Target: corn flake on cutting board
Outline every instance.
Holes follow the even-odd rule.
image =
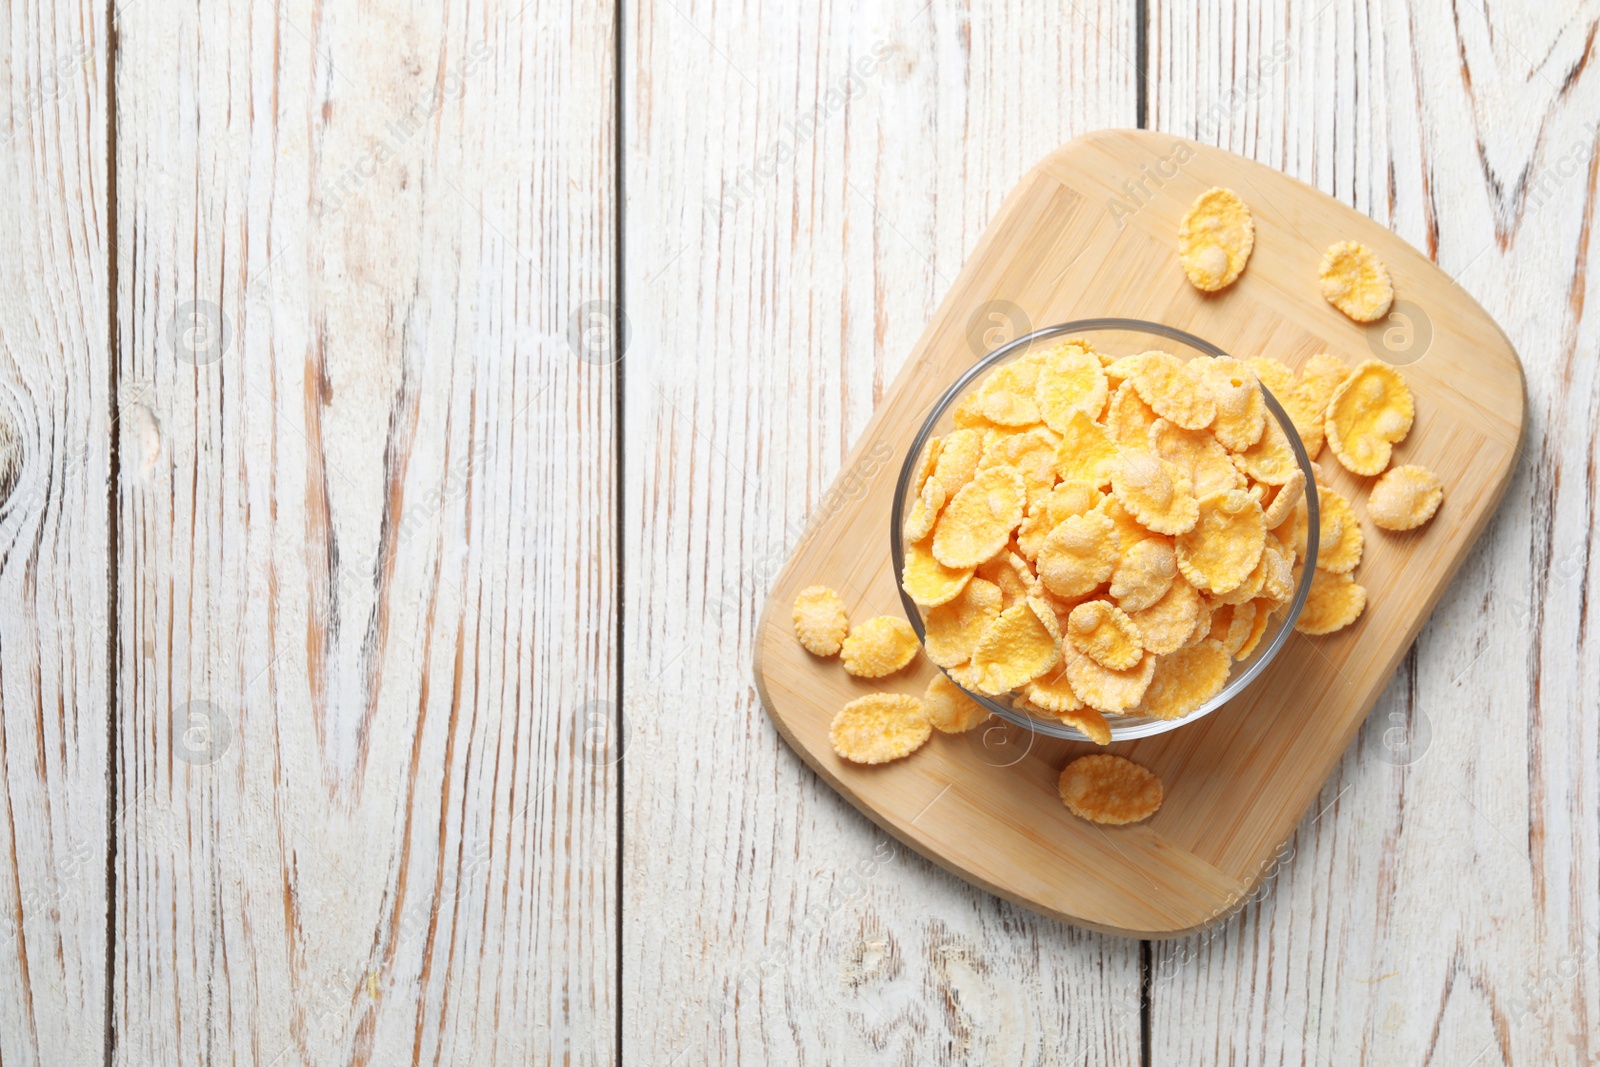
[[[1248,897],[1302,818],[1492,513],[1514,468],[1524,422],[1524,386],[1516,353],[1492,319],[1443,272],[1389,231],[1307,185],[1231,153],[1152,131],[1105,131],[1070,142],[1040,163],[1008,196],[854,450],[771,593],[757,640],[754,676],[776,728],[803,760],[860,810],[903,842],[975,885],[1063,921],[1128,936],[1163,938],[1188,934],[1228,915]],[[830,584],[843,594],[852,622],[901,611],[888,541],[893,489],[906,449],[932,402],[990,346],[1030,329],[1102,315],[1146,319],[1189,330],[1243,359],[1270,354],[1296,369],[1323,350],[1354,365],[1375,354],[1399,365],[1416,399],[1416,422],[1392,462],[1427,465],[1442,477],[1447,497],[1433,523],[1405,535],[1376,530],[1363,507],[1372,480],[1348,475],[1325,449],[1322,464],[1361,517],[1367,545],[1357,579],[1372,593],[1363,618],[1339,633],[1315,639],[1296,634],[1254,686],[1222,710],[1167,734],[1108,748],[1156,771],[1166,786],[1163,808],[1141,825],[1103,828],[1070,815],[1057,798],[1056,778],[1065,761],[1094,747],[1057,741],[998,723],[961,736],[939,734],[911,758],[875,768],[840,760],[828,742],[829,721],[842,703],[871,691],[921,692],[935,668],[922,657],[902,673],[872,682],[851,678],[836,661],[806,654],[791,633],[790,611],[796,592],[812,583]],[[1256,246],[1242,278],[1219,295],[1202,294],[1187,284],[1175,252],[1178,223],[1197,195],[1213,185],[1236,190],[1255,214]],[[1321,297],[1316,276],[1323,249],[1341,239],[1361,241],[1383,258],[1394,280],[1397,304],[1389,320],[1366,326],[1349,321]]]

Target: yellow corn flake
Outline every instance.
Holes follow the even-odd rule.
[[[798,640],[809,652],[821,656],[831,656],[837,654],[848,632],[848,622],[843,601],[837,592],[827,586],[815,585],[804,589],[798,594],[793,607],[793,625]]]
[[[1264,545],[1261,562],[1257,566],[1262,573],[1260,596],[1277,604],[1285,603],[1293,595],[1294,585],[1292,565],[1280,549],[1276,539],[1268,539]]]
[[[941,482],[929,477],[924,483],[918,495],[914,498],[902,524],[903,537],[909,542],[921,541],[933,530],[946,499]]]
[[[1250,360],[1248,365],[1264,388],[1269,391],[1284,409],[1308,454],[1314,457],[1323,445],[1323,412],[1326,404],[1314,405],[1306,400],[1292,370],[1280,361],[1269,357],[1259,357]]]
[[[830,740],[835,751],[843,758],[860,764],[881,764],[908,756],[922,746],[931,734],[931,726],[923,702],[907,694],[873,693],[850,701],[837,712],[830,726]]]
[[[955,430],[945,436],[932,476],[941,484],[947,501],[970,481],[976,472],[979,460],[984,449],[985,435],[982,429],[967,428]]]
[[[1229,189],[1218,187],[1203,192],[1193,203],[1181,222],[1179,230],[1179,260],[1190,283],[1204,292],[1216,292],[1232,284],[1243,271],[1253,249],[1254,229],[1251,213],[1242,200]]]
[[[1085,707],[1071,688],[1065,673],[1065,666],[1062,662],[1043,675],[1029,682],[1024,690],[1027,700],[1042,710],[1054,716],[1064,712],[1076,711]]]
[[[1270,485],[1282,485],[1288,482],[1298,468],[1298,462],[1286,436],[1275,418],[1268,422],[1260,439],[1243,452],[1234,453],[1234,460],[1242,471],[1253,480]]]
[[[1180,575],[1175,575],[1165,595],[1153,605],[1140,611],[1130,613],[1130,619],[1138,628],[1146,650],[1159,656],[1173,652],[1182,647],[1194,632],[1202,612],[1202,602],[1200,596],[1189,582]]]
[[[1141,525],[1113,496],[1108,495],[1096,506],[1096,510],[1112,520],[1118,535],[1117,550],[1119,554],[1126,551],[1138,542],[1156,535],[1150,530]]]
[[[1081,706],[1078,708],[1054,713],[1055,717],[1065,724],[1073,727],[1097,745],[1104,746],[1110,744],[1112,737],[1111,729],[1103,715],[1094,709]]]
[[[1062,771],[1058,779],[1058,792],[1065,806],[1077,816],[1096,823],[1111,825],[1129,824],[1149,818],[1160,808],[1163,797],[1162,782],[1152,772],[1122,757],[1105,754],[1093,754],[1073,760]]]
[[[1038,575],[1047,589],[1059,597],[1078,597],[1090,592],[1110,578],[1119,555],[1115,523],[1099,510],[1080,515],[1070,516],[1057,525],[1041,546],[1038,558]]]
[[[1115,670],[1101,666],[1091,657],[1073,650],[1066,658],[1066,674],[1072,689],[1085,704],[1103,713],[1121,715],[1137,704],[1147,689],[1155,667],[1156,657],[1147,651],[1136,665],[1125,670]]]
[[[1034,598],[1008,608],[988,626],[974,650],[971,662],[978,691],[991,695],[998,695],[1017,688],[1045,673],[1059,661],[1059,630],[1054,614],[1042,600]]]
[[[1315,459],[1324,441],[1324,417],[1333,395],[1349,376],[1350,368],[1339,358],[1327,353],[1318,353],[1310,358],[1300,371],[1294,392],[1297,408],[1315,420],[1315,426],[1301,435],[1309,456]]]
[[[929,658],[937,665],[947,668],[955,667],[969,660],[978,641],[992,620],[998,617],[1003,607],[1003,596],[998,586],[980,577],[974,577],[958,597],[927,612],[925,617],[926,647]]]
[[[975,391],[970,393],[958,403],[951,415],[958,426],[966,425],[975,417],[1004,427],[1028,427],[1041,421],[1034,395],[1040,368],[1037,363],[1020,360],[1007,364],[990,373]]]
[[[1194,627],[1184,641],[1180,647],[1185,648],[1193,647],[1209,637],[1212,625],[1213,610],[1202,594],[1197,594],[1198,608]]]
[[[1256,566],[1242,583],[1233,589],[1222,593],[1213,592],[1209,595],[1213,604],[1237,604],[1254,599],[1260,592],[1265,579],[1265,572],[1259,560]],[[1264,539],[1262,556],[1266,555],[1266,541],[1271,539]]]
[[[1192,529],[1198,517],[1198,504],[1188,475],[1176,465],[1162,460],[1150,452],[1129,450],[1122,453],[1113,469],[1113,496],[1145,528],[1163,534],[1176,535]]]
[[[1222,604],[1213,611],[1209,636],[1211,640],[1219,641],[1230,655],[1236,655],[1248,639],[1253,627],[1257,611],[1253,600],[1238,604]]]
[[[1211,432],[1185,430],[1164,419],[1158,419],[1148,430],[1148,446],[1156,456],[1182,469],[1189,477],[1193,494],[1200,497],[1231,489],[1244,487],[1245,479],[1229,458],[1229,453]]]
[[[1266,533],[1261,507],[1243,491],[1234,490],[1210,496],[1198,502],[1199,517],[1193,528],[1175,539],[1175,551],[1180,572],[1199,590],[1225,594],[1245,581],[1258,564]]]
[[[1292,511],[1302,498],[1306,480],[1304,471],[1297,469],[1290,476],[1289,480],[1280,486],[1265,509],[1264,515],[1266,526],[1270,529],[1276,528],[1291,516]]]
[[[1210,426],[1210,431],[1221,445],[1232,451],[1243,451],[1260,439],[1268,419],[1268,411],[1254,373],[1242,361],[1225,357],[1199,357],[1190,361],[1189,367],[1204,376],[1216,401],[1217,414]]]
[[[1154,351],[1147,353],[1137,373],[1129,379],[1140,397],[1156,415],[1186,429],[1205,429],[1216,418],[1216,401],[1207,379],[1169,353]]]
[[[1141,397],[1131,381],[1124,381],[1113,393],[1106,412],[1105,427],[1116,444],[1131,448],[1143,448],[1147,446],[1148,429],[1159,416]]]
[[[1113,391],[1125,381],[1135,376],[1143,366],[1148,353],[1140,353],[1118,358],[1109,363],[1103,365],[1109,384]]]
[[[1304,557],[1307,548],[1309,532],[1309,510],[1304,497],[1292,508],[1291,517],[1274,529],[1274,533],[1277,537],[1291,566],[1299,559]]]
[[[975,701],[963,690],[942,673],[935,673],[930,680],[922,699],[928,719],[933,727],[944,733],[963,733],[979,725],[987,719],[990,713]]]
[[[1014,552],[1004,550],[976,568],[976,575],[995,584],[1002,592],[1006,606],[1010,606],[1013,602],[1041,594],[1041,584],[1025,560]]]
[[[1080,411],[1092,419],[1097,418],[1106,405],[1109,391],[1106,376],[1097,357],[1069,344],[1054,351],[1046,357],[1038,377],[1035,393],[1036,407],[1047,426],[1056,431],[1064,433],[1073,413]]]
[[[1145,654],[1141,635],[1137,627],[1121,609],[1106,601],[1096,600],[1079,604],[1070,614],[1065,633],[1073,648],[1095,660],[1099,665],[1115,670],[1125,670],[1136,665]]]
[[[1160,658],[1146,694],[1134,712],[1159,720],[1178,720],[1192,714],[1218,694],[1226,684],[1231,670],[1231,657],[1227,649],[1218,641],[1206,639],[1193,646],[1179,650]]]
[[[1093,510],[1103,498],[1103,493],[1084,482],[1063,482],[1053,487],[1049,495],[1030,503],[1025,517],[1017,532],[1017,541],[1024,558],[1035,559],[1046,537],[1065,518]]]
[[[1442,501],[1443,489],[1438,476],[1424,466],[1406,465],[1389,469],[1371,489],[1367,502],[1368,515],[1376,526],[1390,531],[1408,531],[1427,523],[1435,514]]]
[[[1112,573],[1110,593],[1122,610],[1132,613],[1151,607],[1166,595],[1177,572],[1175,554],[1171,541],[1167,538],[1156,536],[1139,541],[1123,551]]]
[[[852,628],[841,644],[841,657],[845,670],[852,675],[865,678],[876,678],[891,674],[905,667],[915,657],[919,647],[915,632],[905,619],[880,615]]]
[[[1109,484],[1112,466],[1118,454],[1118,444],[1106,427],[1094,422],[1081,411],[1076,411],[1066,420],[1057,449],[1057,473],[1063,481],[1081,482],[1096,488]]]
[[[1355,621],[1363,611],[1367,600],[1366,590],[1354,581],[1349,573],[1336,574],[1319,569],[1314,573],[1307,600],[1295,625],[1297,631],[1310,635],[1323,635],[1339,630]]]
[[[973,575],[973,568],[948,568],[935,559],[925,541],[907,547],[901,579],[902,586],[915,603],[923,607],[930,608],[946,603],[960,594]]]
[[[1342,241],[1330,246],[1324,254],[1318,271],[1323,297],[1355,322],[1370,323],[1382,318],[1388,313],[1393,300],[1394,290],[1386,267],[1373,251],[1358,242]]]
[[[1364,535],[1350,502],[1336,490],[1318,487],[1320,523],[1324,536],[1320,542],[1316,568],[1332,573],[1351,573],[1361,560],[1364,546]]]
[[[1327,443],[1340,463],[1352,473],[1364,476],[1378,475],[1389,465],[1393,445],[1404,440],[1413,424],[1415,409],[1411,392],[1398,371],[1381,361],[1370,359],[1357,366],[1335,391],[1328,404],[1325,419]]]
[[[1252,627],[1248,635],[1235,655],[1236,660],[1244,661],[1254,653],[1264,636],[1270,620],[1271,614],[1276,608],[1275,603],[1265,599],[1254,600],[1254,611]]]
[[[992,557],[1004,548],[1021,519],[1026,499],[1026,483],[1021,473],[1010,467],[999,466],[980,471],[945,507],[934,528],[933,555],[945,566],[959,568],[974,566]]]
[[[985,449],[979,463],[979,471],[1002,466],[1014,468],[1023,475],[1028,501],[1032,502],[1048,493],[1056,481],[1056,459],[1059,436],[1044,426],[1026,432],[1008,435],[995,441]]]

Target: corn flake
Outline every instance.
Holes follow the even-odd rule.
[[[1046,356],[1036,384],[1035,397],[1036,407],[1047,426],[1058,432],[1064,433],[1073,413],[1081,412],[1093,419],[1098,417],[1106,405],[1109,391],[1106,376],[1097,357],[1075,346],[1068,345],[1058,349]]]
[[[999,466],[980,471],[945,507],[934,528],[933,555],[947,567],[961,568],[974,566],[990,558],[1003,549],[1021,520],[1026,499],[1026,485],[1022,474],[1011,467]]]
[[[1113,469],[1113,495],[1141,526],[1158,533],[1177,535],[1192,529],[1198,517],[1198,504],[1188,475],[1177,465],[1161,460],[1151,452],[1130,450],[1122,453]]]
[[[975,390],[962,399],[951,412],[957,426],[977,425],[979,420],[1005,427],[1026,427],[1040,422],[1039,411],[1033,399],[1040,367],[1036,362],[1018,360],[1007,364],[990,373]]]
[[[1190,361],[1189,366],[1205,377],[1215,398],[1217,414],[1209,429],[1217,442],[1230,451],[1243,451],[1258,441],[1265,429],[1268,411],[1256,378],[1248,366],[1236,359],[1225,357],[1199,357]]]
[[[1051,531],[1065,518],[1093,510],[1103,498],[1103,493],[1084,482],[1062,482],[1052,488],[1050,494],[1029,504],[1027,514],[1017,532],[1017,542],[1024,558],[1034,559]]]
[[[837,592],[827,586],[815,585],[804,589],[798,594],[793,607],[793,625],[798,640],[809,652],[821,656],[831,656],[838,653],[848,631],[848,622],[843,601]]]
[[[1272,613],[1277,607],[1270,600],[1259,599],[1253,602],[1254,611],[1252,627],[1244,642],[1235,654],[1235,658],[1240,661],[1248,659],[1255,651],[1264,636]]]
[[[946,499],[942,485],[936,479],[930,478],[924,482],[919,493],[914,499],[903,521],[902,532],[908,542],[922,541],[933,530]]]
[[[1246,475],[1255,481],[1271,485],[1282,485],[1287,483],[1295,471],[1299,469],[1297,460],[1286,436],[1276,419],[1268,420],[1263,434],[1257,442],[1242,452],[1234,453],[1235,462]]]
[[[1157,457],[1180,468],[1189,476],[1192,493],[1198,498],[1214,493],[1244,487],[1245,479],[1229,458],[1229,453],[1212,433],[1205,431],[1184,430],[1165,419],[1158,419],[1147,431],[1149,448]]]
[[[1122,757],[1105,754],[1093,754],[1073,760],[1062,771],[1058,779],[1058,792],[1065,806],[1077,816],[1096,823],[1114,825],[1138,822],[1150,817],[1160,808],[1163,797],[1162,782],[1152,772]]]
[[[1179,650],[1160,658],[1144,698],[1135,710],[1139,714],[1162,720],[1182,719],[1196,711],[1220,692],[1227,682],[1231,668],[1231,657],[1227,649],[1218,641],[1206,639],[1193,646]]]
[[[1112,573],[1110,593],[1122,610],[1132,613],[1149,608],[1165,596],[1177,572],[1175,554],[1171,541],[1163,537],[1151,537],[1137,542],[1123,551]]]
[[[1040,709],[1053,715],[1079,710],[1085,707],[1072,690],[1065,673],[1065,663],[1058,665],[1045,674],[1028,683],[1025,689],[1026,698]]]
[[[1344,361],[1328,353],[1318,353],[1310,358],[1300,371],[1294,393],[1297,406],[1314,418],[1316,423],[1313,435],[1301,434],[1309,455],[1314,459],[1321,448],[1324,438],[1324,417],[1333,395],[1348,377],[1351,370]]]
[[[930,608],[948,602],[960,594],[973,575],[973,568],[949,568],[940,563],[934,556],[925,542],[919,542],[907,548],[901,579],[902,586],[915,603],[923,607]]]
[[[929,658],[937,665],[948,668],[957,666],[968,661],[979,639],[991,621],[1001,613],[1003,601],[1001,590],[994,584],[980,577],[974,577],[958,597],[927,612],[925,619],[925,645]]]
[[[1038,558],[1038,575],[1048,590],[1060,597],[1077,597],[1092,591],[1110,578],[1119,556],[1119,545],[1115,535],[1117,526],[1102,512],[1098,510],[1079,515],[1070,516],[1057,525],[1041,546]]]
[[[1374,524],[1386,530],[1405,531],[1415,529],[1432,519],[1442,501],[1443,489],[1438,476],[1424,466],[1406,465],[1387,470],[1371,489],[1367,502],[1367,512]]]
[[[1394,296],[1393,286],[1385,266],[1372,250],[1357,242],[1343,241],[1330,246],[1324,254],[1318,271],[1323,297],[1355,322],[1370,323],[1382,318],[1388,313]]]
[[[1191,584],[1180,575],[1176,575],[1165,595],[1153,605],[1140,611],[1130,613],[1130,619],[1138,628],[1146,650],[1159,656],[1173,652],[1182,647],[1194,632],[1202,615],[1203,604],[1200,596]]]
[[[1179,570],[1198,590],[1225,594],[1245,581],[1258,564],[1266,533],[1263,513],[1259,505],[1243,491],[1235,490],[1206,497],[1198,503],[1199,518],[1193,528],[1176,538],[1175,547]]]
[[[1008,608],[987,627],[974,650],[971,662],[977,690],[990,695],[998,695],[1019,687],[1046,672],[1059,661],[1059,629],[1054,614],[1042,600],[1034,598]]]
[[[1415,410],[1412,394],[1400,374],[1392,367],[1376,359],[1369,359],[1356,367],[1331,396],[1325,415],[1327,443],[1340,463],[1352,473],[1365,476],[1379,475],[1389,464],[1393,446],[1405,439],[1413,423]]]
[[[1041,593],[1041,583],[1027,563],[1015,552],[1004,550],[976,568],[976,575],[993,583],[1001,590],[1006,608],[1018,600],[1023,600]]]
[[[1155,351],[1147,353],[1136,374],[1129,379],[1140,397],[1156,415],[1186,429],[1203,429],[1214,421],[1217,411],[1216,401],[1208,380],[1169,353]]]
[[[955,429],[945,437],[932,476],[942,485],[946,501],[956,495],[975,475],[979,461],[984,449],[985,435],[984,430],[976,428]]]
[[[1349,573],[1336,574],[1319,569],[1314,574],[1307,600],[1296,622],[1296,630],[1307,635],[1321,635],[1337,631],[1355,621],[1363,611],[1367,600],[1366,590],[1354,581]]]
[[[1144,695],[1154,671],[1156,657],[1147,651],[1136,665],[1125,670],[1115,670],[1101,666],[1091,657],[1073,650],[1066,658],[1066,673],[1072,689],[1085,704],[1103,713],[1121,715],[1137,704]]]
[[[1045,427],[1038,427],[1026,432],[1007,435],[992,442],[985,450],[979,462],[979,470],[1002,466],[1011,467],[1023,475],[1028,502],[1032,502],[1050,491],[1056,480],[1056,459],[1059,436]]]
[[[1195,200],[1181,222],[1179,230],[1179,254],[1180,262],[1190,283],[1204,292],[1216,292],[1232,284],[1243,271],[1252,251],[1254,239],[1253,219],[1247,206],[1232,190],[1218,187],[1207,190]]]
[[[876,678],[891,674],[905,667],[916,656],[919,646],[915,632],[905,619],[880,615],[852,628],[841,644],[841,656],[845,671],[857,677]]]
[[[1270,503],[1265,509],[1264,515],[1266,526],[1270,529],[1274,529],[1290,517],[1295,506],[1302,499],[1306,480],[1304,470],[1297,469],[1292,472],[1288,481],[1278,488]]]
[[[1072,647],[1101,665],[1114,670],[1125,670],[1136,665],[1145,654],[1141,635],[1137,627],[1121,609],[1103,600],[1095,600],[1079,604],[1070,614],[1065,633]]]
[[[963,733],[979,725],[989,718],[989,712],[975,701],[963,690],[942,673],[936,673],[931,677],[922,699],[928,719],[933,727],[944,733]]]
[[[1096,488],[1109,484],[1113,465],[1119,451],[1117,442],[1107,428],[1093,421],[1081,411],[1076,411],[1066,420],[1057,449],[1057,473],[1063,481],[1081,482]]]
[[[835,715],[830,727],[830,740],[836,753],[849,761],[865,764],[880,764],[908,756],[922,746],[931,734],[931,726],[923,702],[907,694],[873,693],[850,701]]]
[[[1364,546],[1364,535],[1350,502],[1335,490],[1319,486],[1319,509],[1322,537],[1316,563],[1317,569],[1335,573],[1351,573],[1361,560]]]
[[[1131,381],[1124,381],[1113,393],[1106,412],[1105,427],[1116,444],[1131,448],[1143,448],[1147,446],[1148,430],[1159,416],[1141,397]]]

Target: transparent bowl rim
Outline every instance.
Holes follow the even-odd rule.
[[[1175,341],[1217,358],[1234,358],[1221,347],[1176,327],[1134,318],[1106,317],[1076,320],[1046,327],[1018,337],[984,356],[952,383],[933,405],[908,448],[894,492],[890,529],[891,548],[897,591],[907,618],[921,643],[927,640],[920,610],[903,588],[904,545],[902,531],[906,490],[915,470],[916,462],[939,420],[975,379],[1016,352],[1040,341],[1060,336],[1108,331],[1143,332]],[[1315,571],[1320,531],[1320,511],[1312,462],[1282,405],[1264,384],[1260,387],[1269,410],[1283,430],[1305,479],[1309,522],[1303,569],[1286,614],[1264,649],[1259,650],[1243,670],[1233,674],[1220,692],[1190,715],[1172,721],[1139,717],[1124,721],[1107,715],[1113,742],[1159,735],[1204,718],[1244,691],[1268,666],[1288,640],[1306,602]],[[1067,740],[1089,742],[1091,738],[1063,722],[1039,718],[992,697],[963,689],[981,706],[1010,723],[1031,732]]]

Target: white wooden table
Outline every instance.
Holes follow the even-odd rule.
[[[1600,566],[1591,553],[1600,487],[1600,273],[1593,273],[1600,110],[1596,5],[1266,0],[855,4],[663,3],[41,0],[0,15],[8,110],[0,122],[0,1064],[241,1064],[1577,1064],[1600,1060]],[[768,582],[1000,199],[1037,157],[1083,130],[1136,124],[1196,137],[1284,169],[1385,222],[1432,257],[1499,320],[1526,363],[1531,431],[1504,507],[1255,901],[1206,937],[1145,945],[1066,928],[984,895],[897,846],[823,786],[778,739],[753,694],[749,651]]]

